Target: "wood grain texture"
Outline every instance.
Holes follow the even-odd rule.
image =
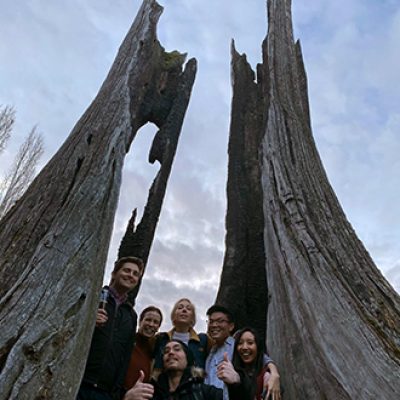
[[[265,331],[267,304],[264,239],[263,196],[261,182],[261,161],[259,151],[264,130],[264,118],[263,87],[255,82],[255,75],[247,61],[245,55],[239,55],[232,42],[232,59],[231,64],[233,93],[228,153],[229,157],[228,171],[225,253],[220,285],[216,302],[225,306],[234,314],[236,329],[249,325],[254,326],[263,336]]]
[[[139,128],[150,120],[161,128],[156,137],[163,138],[165,129],[179,135],[196,69],[196,60],[190,60],[182,73],[183,56],[164,52],[156,37],[156,27],[162,8],[153,0],[145,0],[132,26],[120,48],[113,65],[96,98],[80,119],[63,145],[34,181],[26,193],[0,223],[0,277],[2,284],[0,288],[0,322],[1,326],[0,345],[0,399],[74,399],[82,374],[94,324],[94,320],[118,198],[124,158]],[[171,123],[171,111],[181,117]]]
[[[268,284],[271,300],[269,306],[267,330],[268,345],[282,370],[287,399],[394,399],[400,392],[400,300],[398,295],[383,277],[349,223],[329,183],[313,140],[310,123],[305,71],[302,60],[300,44],[293,41],[291,2],[287,0],[270,0],[268,4],[269,24],[264,57],[268,62],[267,72],[270,85],[269,100],[263,145],[262,178],[264,193],[266,264]]]
[[[400,392],[400,297],[381,274],[349,223],[329,183],[313,139],[311,128],[306,75],[299,42],[294,42],[292,29],[291,0],[268,0],[268,33],[263,45],[263,63],[257,66],[257,77],[253,74],[245,59],[234,51],[232,58],[233,94],[230,139],[229,162],[226,254],[217,301],[233,308],[255,309],[268,299],[266,331],[268,350],[279,367],[285,392],[284,399],[395,399]],[[258,158],[261,174],[266,283],[262,274],[254,274],[254,266],[244,263],[251,248],[246,236],[246,220],[250,214],[257,215],[257,202],[243,200],[250,191],[248,186],[257,187],[257,177],[253,180],[242,172]],[[263,315],[250,316],[247,311],[241,315],[241,325],[256,325],[265,320]],[[249,303],[248,286],[259,296]],[[252,155],[245,152],[259,140],[260,147],[254,146]]]

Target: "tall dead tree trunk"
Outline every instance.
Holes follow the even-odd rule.
[[[235,316],[236,329],[251,323],[261,334],[265,334],[267,306],[264,240],[264,221],[262,205],[263,199],[261,180],[261,167],[259,151],[263,135],[264,119],[263,111],[264,109],[262,87],[256,83],[254,73],[246,60],[246,56],[239,56],[232,42],[232,66],[233,94],[228,152],[229,156],[227,192],[226,236],[225,243],[226,248],[220,285],[216,302],[224,305],[230,309]]]
[[[25,194],[2,220],[0,226],[0,296],[0,369],[0,399],[74,399],[83,372],[102,280],[118,197],[124,158],[138,129],[149,120],[161,128],[156,137],[160,152],[153,157],[162,163],[163,149],[169,146],[169,136],[162,133],[167,129],[176,136],[180,130],[196,72],[196,61],[190,60],[182,73],[183,56],[176,52],[166,54],[156,38],[156,27],[162,8],[153,0],[145,0],[121,47],[114,63],[96,98],[81,118],[62,147],[34,181]],[[181,118],[171,123],[171,118],[178,113]]]
[[[263,121],[262,132],[261,161],[264,221],[264,236],[268,289],[264,287],[264,299],[268,294],[267,341],[269,350],[279,366],[285,388],[285,399],[394,399],[400,392],[400,300],[398,295],[381,274],[348,222],[328,181],[313,140],[310,122],[306,76],[299,42],[295,43],[293,37],[290,0],[268,0],[268,33],[263,45],[263,64],[258,66],[257,82],[262,98],[257,106],[249,106],[258,112],[260,103],[265,107],[258,118]],[[246,122],[241,131],[253,129],[253,139],[258,137],[260,129],[251,125],[245,117],[249,110],[245,103],[238,117],[232,109],[232,122],[236,117]],[[230,283],[248,279],[249,271],[227,269],[222,273]],[[239,85],[236,81],[248,82],[248,72],[234,75],[234,88]],[[222,279],[219,294],[223,293],[227,284]],[[221,295],[219,301],[229,303],[229,299]],[[233,250],[227,245],[226,259]],[[257,286],[256,277],[248,285]],[[234,53],[234,64],[241,62]],[[254,321],[249,318],[246,322],[252,325]]]
[[[180,82],[181,68],[183,61],[183,56],[176,52],[168,53],[164,61],[170,71],[170,78],[161,89],[157,79],[152,80],[148,93],[148,97],[157,97],[162,90],[164,103],[172,103],[168,114],[164,116],[162,110],[165,105],[160,102],[160,109],[152,111],[152,121],[159,124],[160,115],[164,120],[160,129],[157,133],[152,144],[149,155],[149,163],[160,161],[161,167],[150,188],[147,202],[141,220],[135,230],[136,208],[127,226],[127,230],[121,242],[118,257],[133,255],[140,257],[146,266],[160,213],[178,142],[179,136],[190,94],[191,85],[187,85],[187,80]],[[141,280],[136,288],[129,295],[133,303],[141,286]],[[171,72],[175,71],[175,75]]]

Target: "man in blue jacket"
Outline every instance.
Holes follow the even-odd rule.
[[[219,305],[213,305],[207,310],[208,322],[208,335],[214,340],[214,344],[206,360],[206,376],[205,383],[223,389],[223,400],[229,400],[228,386],[219,377],[218,368],[221,364],[232,361],[234,351],[235,341],[231,335],[235,327],[233,314],[226,307]],[[269,368],[273,377],[268,384],[279,388],[279,375],[278,370],[269,356],[264,355],[263,361]]]
[[[138,283],[144,268],[143,261],[136,257],[123,257],[116,262],[112,273],[110,285],[103,287],[100,306],[97,311],[96,322],[82,383],[77,396],[77,400],[111,400],[115,398],[119,398],[134,342],[137,322],[137,316],[132,305],[128,300],[128,294]]]

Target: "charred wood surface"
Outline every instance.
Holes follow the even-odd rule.
[[[175,51],[170,53],[164,53],[160,71],[155,70],[155,75],[148,92],[148,96],[152,101],[144,104],[152,104],[153,108],[150,113],[150,120],[160,127],[153,141],[148,158],[150,163],[158,162],[162,165],[149,190],[149,194],[142,218],[135,229],[136,210],[134,211],[131,219],[128,224],[127,230],[121,242],[118,257],[133,255],[140,257],[146,265],[161,211],[162,204],[164,199],[168,181],[177,147],[180,133],[194,80],[195,65],[194,61],[189,61],[187,70],[182,74],[180,70],[186,56]],[[161,89],[158,76],[162,75],[166,70],[169,74],[167,82],[163,82]],[[141,281],[138,285],[129,295],[133,303],[140,288]]]
[[[233,93],[228,153],[229,157],[227,191],[227,202],[225,252],[221,282],[216,302],[225,306],[235,315],[235,323],[237,329],[246,325],[251,325],[263,335],[265,334],[267,299],[264,242],[264,220],[262,206],[263,198],[261,182],[261,164],[259,152],[261,142],[263,135],[264,120],[263,87],[255,82],[255,75],[247,61],[245,55],[239,56],[232,42],[232,63],[231,61]]]
[[[196,60],[190,60],[182,72],[184,56],[176,52],[166,53],[156,38],[156,26],[162,9],[154,0],[145,0],[119,51],[112,67],[96,98],[75,126],[67,140],[34,181],[26,193],[0,222],[0,297],[0,370],[0,399],[74,399],[84,368],[95,315],[119,192],[123,162],[138,129],[150,120],[159,127],[151,157],[170,168],[172,152],[165,151],[178,137],[196,71]],[[145,241],[153,240],[147,235]]]

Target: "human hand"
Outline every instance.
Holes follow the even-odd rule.
[[[281,400],[280,385],[280,377],[278,373],[274,371],[270,372],[266,372],[264,375],[263,380],[263,393],[265,393],[265,397],[263,397],[267,400],[269,399],[272,400]]]
[[[229,361],[227,353],[225,351],[223,361],[218,365],[217,370],[217,377],[227,384],[231,384],[240,382],[240,376],[235,370],[231,362]]]
[[[104,309],[99,308],[97,311],[96,320],[96,327],[100,326],[106,323],[108,319],[107,311]]]
[[[139,378],[133,387],[129,390],[128,390],[123,399],[124,400],[148,400],[153,398],[154,390],[154,389],[153,385],[147,383],[143,383],[144,378],[145,376],[143,371],[141,369]]]

